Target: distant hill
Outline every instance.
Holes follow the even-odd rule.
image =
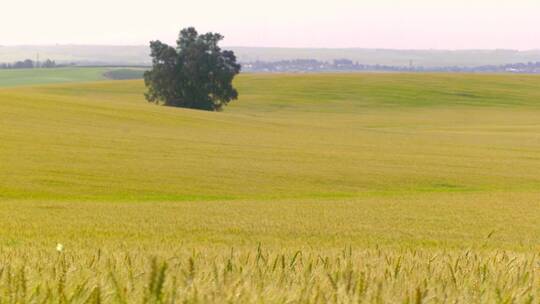
[[[433,67],[450,66],[465,66],[467,67],[489,65],[499,65],[523,62],[533,62],[540,61],[540,50],[525,51],[507,50],[461,50],[457,51],[447,50],[402,50],[380,49],[301,49],[279,48],[257,48],[240,47],[233,48],[242,62],[291,60],[296,59],[313,59],[323,61],[331,61],[337,59],[348,59],[363,64],[375,65],[402,66],[408,66],[411,64],[415,66]]]
[[[401,66],[409,66],[409,65],[429,67],[450,66],[463,66],[468,67],[486,65],[500,65],[514,63],[523,63],[540,61],[540,50],[523,51],[509,50],[401,50],[379,49],[326,49],[292,48],[235,47],[225,47],[235,51],[241,62],[290,60],[297,59],[313,59],[323,61],[331,61],[335,59],[349,59],[361,64]],[[38,53],[41,59],[50,58],[60,63],[75,63],[81,65],[149,65],[151,61],[148,55],[149,49],[145,46],[70,45],[55,45],[51,46],[0,46],[0,62],[11,62],[28,58],[35,59]]]
[[[38,54],[41,59],[49,58],[59,63],[74,63],[82,65],[149,65],[150,61],[148,47],[144,46],[132,46],[88,45],[55,45],[51,46],[0,46],[0,62],[11,62],[28,58],[35,61]]]

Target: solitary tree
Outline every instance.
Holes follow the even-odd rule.
[[[148,90],[145,96],[149,102],[160,103],[170,106],[182,107],[212,111],[218,111],[231,101],[238,98],[238,93],[232,84],[233,79],[240,71],[241,67],[236,61],[236,57],[232,51],[221,50],[218,44],[224,37],[217,33],[198,34],[194,28],[186,28],[181,31],[178,39],[176,49],[159,41],[152,41],[150,45],[153,64],[152,69],[144,74],[144,79]]]

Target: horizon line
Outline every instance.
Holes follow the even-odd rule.
[[[253,46],[231,45],[223,45],[222,48],[247,48],[270,49],[317,50],[382,50],[405,51],[449,51],[453,52],[466,51],[512,51],[523,52],[540,51],[540,48],[525,49],[511,48],[398,48],[376,47],[299,47],[277,46]],[[72,43],[57,43],[55,44],[0,44],[0,48],[5,47],[59,47],[63,46],[92,47],[92,46],[99,47],[146,47],[146,44],[94,44]]]

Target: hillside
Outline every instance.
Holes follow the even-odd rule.
[[[83,69],[75,68],[56,68],[54,69],[28,69],[6,70],[0,70],[0,88],[4,87],[23,86],[43,84],[77,82],[92,81],[105,80],[104,73],[108,70],[105,68],[87,68]]]
[[[138,79],[142,78],[143,70],[134,68],[110,68],[105,67],[101,68],[61,68],[39,69],[0,69],[0,88],[4,87],[27,86],[44,84],[67,83],[101,81],[109,79]]]
[[[195,198],[240,198],[362,196],[372,192],[478,191],[510,189],[535,189],[540,183],[538,177],[536,133],[540,94],[535,88],[540,84],[540,77],[436,75],[381,75],[354,75],[303,76],[243,76],[237,81],[242,97],[222,113],[209,113],[155,106],[144,102],[142,81],[109,82],[44,86],[20,89],[4,89],[0,91],[2,132],[1,158],[5,160],[2,172],[1,196],[5,198],[21,198],[125,200],[187,200]]]
[[[421,302],[429,298],[461,303],[493,303],[503,298],[519,303],[540,298],[538,269],[540,236],[540,140],[540,77],[500,75],[384,74],[260,75],[238,76],[236,84],[242,96],[219,114],[159,106],[147,103],[143,98],[144,86],[141,80],[88,82],[0,88],[0,263],[7,265],[0,278],[0,294],[46,302],[125,303],[140,302],[150,293],[169,302],[236,303],[256,302],[283,303]]]

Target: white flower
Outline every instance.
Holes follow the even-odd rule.
[[[62,252],[64,248],[64,246],[60,243],[59,242],[56,246],[56,250],[59,252]]]

